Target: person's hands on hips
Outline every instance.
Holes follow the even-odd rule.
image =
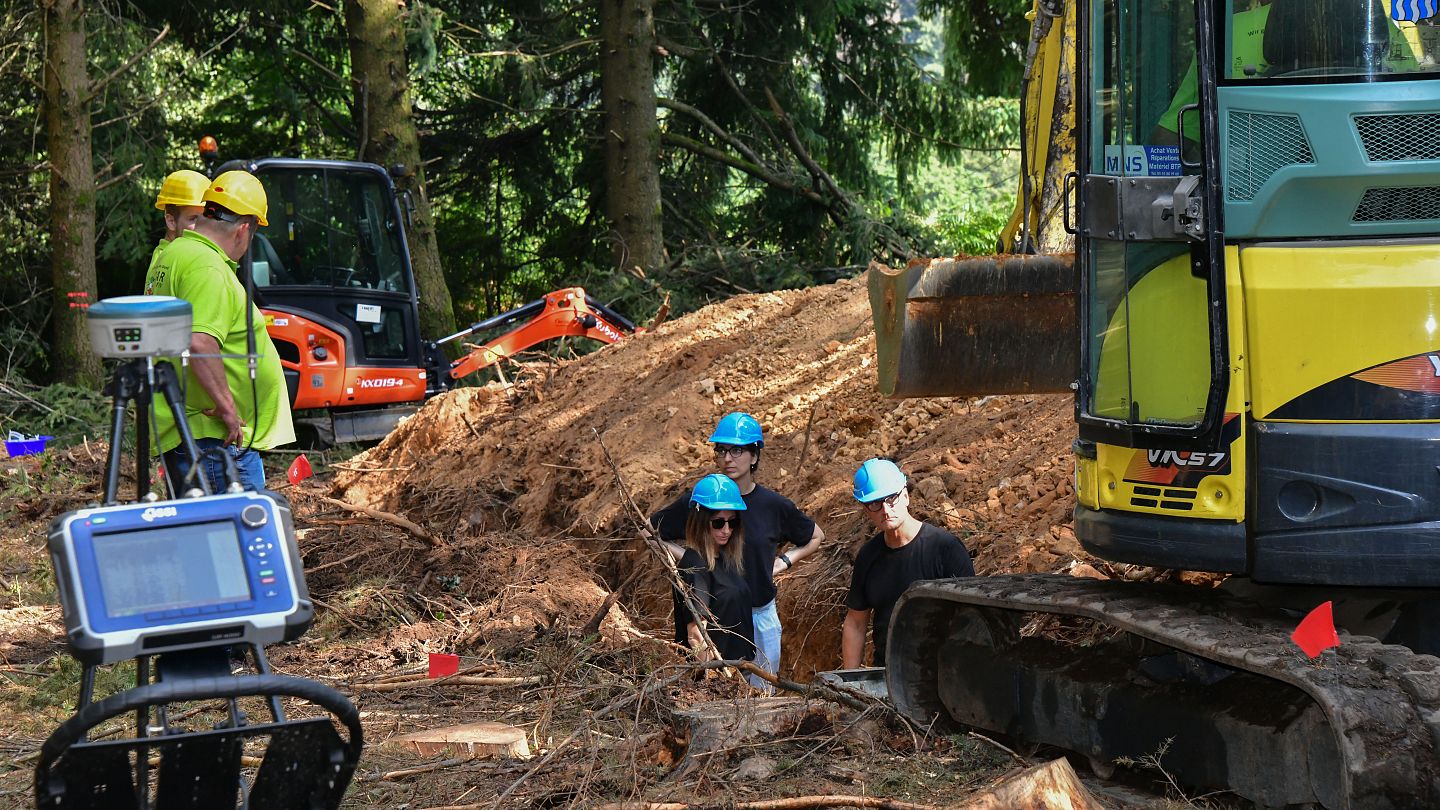
[[[218,406],[203,411],[206,415],[219,418],[225,425],[227,432],[225,446],[240,446],[243,441],[243,434],[242,429],[245,423],[239,416],[237,411],[232,403],[227,406]]]

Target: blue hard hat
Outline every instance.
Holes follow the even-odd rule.
[[[690,503],[716,511],[728,510],[743,511],[747,509],[739,488],[733,480],[723,474],[710,474],[701,479],[695,486],[690,497]]]
[[[873,458],[863,463],[854,476],[854,497],[863,504],[882,499],[898,493],[905,489],[907,481],[905,476],[894,462],[885,459]]]
[[[710,443],[733,445],[755,445],[760,447],[764,446],[762,430],[759,422],[751,414],[740,412],[733,412],[722,417],[708,440]]]

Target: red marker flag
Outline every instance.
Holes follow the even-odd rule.
[[[312,468],[306,456],[302,453],[292,462],[287,471],[287,478],[292,486],[297,485],[305,479],[313,475]]]
[[[458,655],[430,653],[428,657],[428,678],[436,678],[458,674],[460,660]]]
[[[1339,646],[1340,642],[1333,621],[1332,602],[1327,601],[1314,609],[1303,619],[1291,635],[1292,640],[1311,658],[1319,656],[1324,649]]]

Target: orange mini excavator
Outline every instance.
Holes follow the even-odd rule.
[[[390,173],[375,164],[333,160],[268,158],[225,163],[217,170],[245,169],[263,180],[269,199],[268,225],[261,227],[241,265],[242,278],[248,275],[283,365],[300,442],[320,445],[380,439],[427,398],[455,387],[457,380],[548,339],[573,335],[611,344],[642,330],[577,287],[555,290],[536,301],[478,322],[441,340],[424,340],[419,327],[419,299],[403,223],[410,210],[408,192],[397,194]],[[441,350],[446,343],[474,336],[487,339],[458,360],[450,361]]]

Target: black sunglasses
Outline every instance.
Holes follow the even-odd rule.
[[[727,518],[716,518],[712,518],[709,522],[712,529],[719,530],[729,526],[732,530],[739,527],[741,523],[740,517]]]

